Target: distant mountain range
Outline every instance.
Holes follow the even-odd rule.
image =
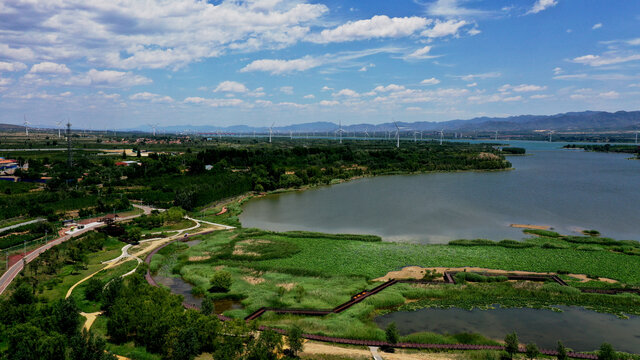
[[[598,111],[586,111],[584,112],[572,112],[553,115],[526,115],[506,117],[479,117],[466,120],[453,120],[441,122],[415,122],[411,123],[398,121],[398,126],[404,131],[437,131],[441,130],[450,131],[520,131],[548,130],[559,131],[598,131],[613,130],[617,131],[632,130],[640,130],[640,111],[620,111],[615,113]],[[164,131],[173,133],[182,132],[186,130],[201,133],[215,133],[219,131],[225,133],[250,133],[254,131],[260,133],[268,132],[268,127],[254,127],[243,125],[226,127],[181,125],[177,126],[161,127]],[[313,122],[309,123],[273,127],[273,131],[278,133],[301,132],[329,132],[337,130],[339,125],[331,122]],[[386,131],[395,130],[395,125],[391,122],[379,124],[368,124],[342,125],[343,130],[350,132],[361,132]],[[148,127],[140,127],[130,130],[149,131]]]
[[[468,131],[491,132],[495,131],[510,132],[528,132],[536,130],[571,131],[621,131],[640,130],[640,111],[619,111],[614,113],[599,111],[585,111],[564,113],[553,115],[525,115],[506,117],[479,117],[466,120],[453,120],[441,122],[429,122],[425,121],[412,123],[397,121],[398,126],[404,131],[457,131],[464,132]],[[215,133],[219,131],[223,133],[265,133],[269,131],[268,127],[253,127],[246,125],[238,125],[226,127],[217,127],[209,125],[196,126],[192,125],[159,127],[157,132],[181,133],[186,131],[200,133]],[[324,132],[336,131],[340,125],[330,122],[314,122],[284,126],[276,126],[272,129],[275,133]],[[391,122],[379,124],[367,124],[343,125],[343,130],[349,132],[395,131],[395,125]],[[24,129],[23,125],[0,124],[0,131],[15,131]],[[152,132],[148,126],[140,126],[135,128],[121,129],[120,131]]]

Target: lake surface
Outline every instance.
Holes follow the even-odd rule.
[[[567,234],[578,234],[581,229],[597,229],[604,235],[618,239],[640,240],[640,161],[628,160],[629,154],[596,153],[561,149],[564,143],[511,141],[510,145],[525,147],[529,156],[508,156],[516,170],[493,172],[468,172],[389,176],[361,179],[337,185],[275,195],[249,201],[240,217],[243,227],[255,227],[277,231],[302,230],[335,233],[379,234],[385,241],[407,241],[425,243],[443,243],[459,238],[520,239],[524,236],[521,229],[512,228],[509,224],[530,224],[551,226],[557,231]]]
[[[479,333],[493,339],[502,340],[506,334],[516,331],[521,344],[535,342],[540,348],[555,349],[559,339],[567,346],[577,351],[590,351],[598,349],[603,342],[609,342],[616,350],[640,354],[640,317],[632,317],[628,319],[621,319],[609,314],[603,314],[576,307],[558,306],[564,312],[524,308],[517,308],[486,310],[475,309],[470,311],[456,308],[446,309],[425,309],[408,312],[396,312],[376,318],[376,322],[382,329],[392,322],[397,324],[400,334],[405,335],[418,332],[434,332],[442,334],[471,333]]]

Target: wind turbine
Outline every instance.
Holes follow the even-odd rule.
[[[443,143],[443,128],[440,132],[440,145],[444,144]]]
[[[24,117],[24,122],[25,132],[27,137],[29,136],[28,127],[28,125],[31,123],[27,121],[26,116],[27,115],[23,115]]]
[[[269,143],[273,142],[272,141],[272,133],[273,127],[275,124],[275,123],[274,121],[269,129]]]
[[[635,143],[637,146],[638,142],[638,133],[640,133],[640,131],[637,131],[635,137]]]
[[[290,140],[292,140],[293,139],[292,130],[290,130]]]
[[[56,122],[56,124],[58,128],[58,138],[61,138],[61,127],[63,123],[62,119],[61,121]]]
[[[154,137],[156,136],[156,132],[158,124],[156,123],[151,123],[153,124],[149,124],[147,125],[151,127],[153,131],[153,135]]]
[[[368,131],[367,127],[366,129],[365,127],[364,134],[366,138],[369,138],[370,137]]]
[[[552,135],[554,132],[555,131],[550,131],[549,134],[549,142],[552,142]]]
[[[400,140],[399,133],[400,129],[395,121],[393,122],[396,128],[396,138],[397,142],[396,147],[399,148],[400,146],[399,138]]]
[[[417,134],[421,132],[415,131],[413,132],[414,138],[414,142],[417,142]]]
[[[495,133],[495,141],[499,140],[498,139],[498,130],[496,130]]]
[[[342,134],[344,131],[343,129],[342,131],[341,121],[340,119],[339,124],[339,129],[335,132],[339,133],[339,143],[342,144]]]

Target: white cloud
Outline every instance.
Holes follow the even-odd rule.
[[[432,20],[420,17],[415,17],[390,18],[385,15],[377,15],[370,19],[348,22],[333,29],[326,29],[317,34],[309,36],[307,40],[318,43],[324,43],[341,42],[379,38],[393,38],[409,36],[428,25]]]
[[[320,90],[324,92],[325,91],[332,91],[335,89],[327,86],[322,86],[324,87]]]
[[[564,71],[561,67],[557,67],[553,69],[554,75],[559,75],[563,73]]]
[[[67,74],[71,72],[71,71],[67,66],[63,64],[59,64],[51,62],[40,62],[42,63],[35,64],[31,67],[30,71],[31,73],[52,74]]]
[[[92,68],[87,74],[91,85],[102,86],[127,87],[139,85],[144,85],[152,83],[152,80],[143,76],[134,74],[130,72],[124,72],[109,70],[104,70],[100,71]]]
[[[400,85],[394,84],[390,84],[386,86],[378,86],[372,90],[374,91],[372,92],[379,92],[377,93],[384,92],[395,92],[405,90],[405,87]]]
[[[512,91],[517,92],[533,92],[546,90],[547,87],[545,86],[532,85],[528,84],[523,84],[515,86],[509,84],[505,84],[499,88],[499,91],[504,92]]]
[[[551,97],[550,95],[544,94],[535,94],[537,95],[532,95],[528,98],[533,99],[543,99]]]
[[[15,48],[10,46],[6,44],[0,44],[0,54],[5,58],[13,59],[18,60],[24,61],[33,60],[35,56],[34,52],[30,49],[25,47]]]
[[[614,91],[610,91],[606,92],[603,92],[598,94],[598,97],[605,99],[615,99],[619,97],[620,95],[618,92]]]
[[[216,92],[224,92],[241,93],[245,93],[249,91],[247,87],[243,84],[239,82],[233,81],[223,81],[222,83],[221,81],[213,91]]]
[[[621,56],[617,55],[603,56],[590,54],[578,57],[571,60],[572,62],[577,63],[588,65],[594,67],[606,65],[610,65],[622,63],[632,61],[640,60],[640,54],[633,54]]]
[[[431,58],[435,57],[433,56],[428,55],[432,47],[427,45],[414,51],[414,52],[406,56],[405,59],[423,59]]]
[[[420,84],[425,85],[436,85],[440,83],[440,80],[439,80],[434,77],[426,79],[425,79],[420,82]]]
[[[555,0],[537,0],[533,7],[526,13],[529,14],[533,14],[538,13],[551,7],[552,7],[556,6],[558,2]]]
[[[479,34],[482,32],[476,27],[473,28],[468,30],[467,32],[470,36],[474,36]]]
[[[462,76],[456,76],[459,78],[463,80],[464,81],[471,82],[477,79],[482,79],[497,78],[501,76],[501,73],[497,72],[488,72],[490,73],[470,74]]]
[[[137,93],[130,96],[129,99],[133,100],[137,100],[148,101],[155,103],[169,103],[174,101],[171,97],[167,96],[163,96],[161,95],[148,92],[140,92],[142,93]]]
[[[355,91],[351,89],[346,88],[341,90],[336,93],[332,94],[332,96],[337,97],[359,97],[360,95]]]
[[[0,87],[2,86],[6,86],[12,83],[13,81],[12,79],[8,78],[1,78],[0,76]]]
[[[430,15],[437,16],[451,17],[472,16],[484,16],[489,14],[489,12],[481,10],[466,8],[459,5],[458,0],[438,0],[431,3],[427,6],[427,11]]]
[[[602,26],[602,23],[596,23],[598,24],[594,24],[592,27],[593,31],[594,30],[602,28],[603,24]]]
[[[435,25],[430,29],[428,29],[422,32],[421,35],[431,38],[436,38],[448,36],[450,35],[457,36],[459,29],[468,23],[464,20],[459,20],[449,19],[451,20],[444,21],[436,20]]]
[[[22,1],[2,2],[0,12],[7,16],[3,16],[3,29],[12,35],[3,37],[0,52],[3,57],[23,61],[42,61],[81,60],[91,66],[126,69],[155,68],[179,68],[195,61],[218,56],[230,50],[237,49],[254,51],[280,48],[292,45],[307,36],[311,25],[317,25],[319,20],[329,9],[324,4],[310,4],[295,0],[227,1],[214,2],[197,0],[166,1],[162,0],[135,1],[79,2],[68,0],[59,0],[54,2]]]
[[[408,107],[404,110],[411,111],[422,111],[422,108],[420,107]]]
[[[472,82],[474,83],[470,83],[465,86],[469,87],[476,87],[478,85],[477,82]]]
[[[240,72],[247,72],[258,71],[269,72],[274,75],[281,74],[303,71],[319,66],[323,63],[319,60],[308,56],[302,57],[304,58],[290,60],[270,59],[262,59],[253,61],[240,70]]]
[[[371,63],[362,67],[357,71],[361,72],[365,72],[369,70],[371,68],[375,67],[375,64],[373,63]]]
[[[212,107],[232,107],[239,106],[244,104],[243,100],[234,98],[230,99],[229,98],[225,99],[221,99],[213,98],[209,99],[200,97],[187,97],[184,101],[184,103],[191,104],[199,104],[206,105]],[[256,102],[261,101],[260,99]]]
[[[12,72],[25,70],[27,67],[26,65],[20,62],[6,62],[0,61],[0,72]]]
[[[293,93],[293,89],[295,89],[291,86],[284,86],[280,88],[280,92],[285,93],[283,94],[292,95]]]
[[[315,97],[315,95],[311,94],[307,94],[309,95],[306,95],[302,98],[307,99],[314,99]]]
[[[324,106],[334,106],[339,104],[339,102],[334,100],[333,101],[327,100],[323,100],[319,102],[319,105]]]
[[[504,102],[508,102],[521,101],[523,99],[522,96],[515,96],[511,97],[506,97],[501,100]]]

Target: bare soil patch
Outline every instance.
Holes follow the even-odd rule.
[[[551,226],[541,225],[521,224],[510,224],[510,227],[517,228],[531,229],[542,230],[550,230],[551,228]]]

